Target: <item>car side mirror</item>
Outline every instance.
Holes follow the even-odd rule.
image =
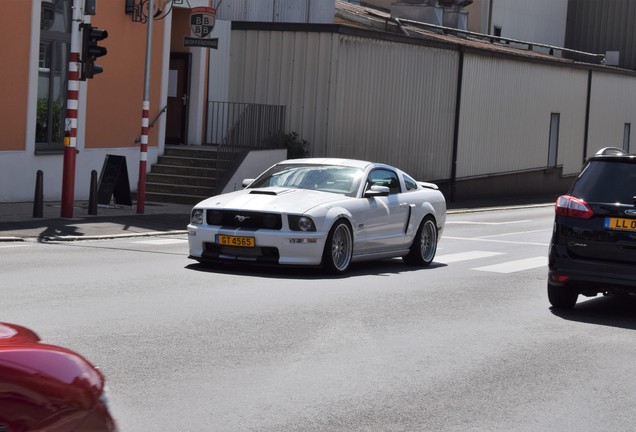
[[[246,188],[249,184],[253,182],[256,179],[250,178],[246,179],[244,179],[241,184],[242,188]]]
[[[369,198],[381,196],[388,196],[390,193],[390,188],[386,186],[372,185],[369,189],[365,191],[364,196],[365,198]]]

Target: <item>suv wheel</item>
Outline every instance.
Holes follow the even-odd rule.
[[[570,287],[556,286],[548,284],[547,290],[548,292],[548,298],[550,303],[554,308],[561,309],[572,309],[576,303],[579,294]]]

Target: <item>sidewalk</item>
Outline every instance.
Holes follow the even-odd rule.
[[[88,202],[75,201],[73,211],[73,218],[61,218],[61,202],[45,202],[43,206],[43,218],[33,218],[33,203],[0,203],[0,242],[32,240],[39,241],[66,241],[133,236],[141,236],[171,233],[185,233],[192,205],[145,202],[144,214],[137,214],[135,202],[132,206],[98,206],[96,215],[89,215]]]
[[[185,234],[192,207],[192,205],[146,202],[143,214],[137,214],[135,202],[132,206],[98,206],[96,215],[89,215],[88,201],[74,203],[73,218],[61,218],[61,202],[46,202],[43,206],[43,218],[33,218],[33,203],[28,202],[18,203],[0,203],[0,242],[21,241],[71,241],[123,237],[147,236],[166,234]],[[537,197],[532,198],[481,200],[448,203],[448,214],[495,210],[505,208],[549,206],[554,204],[553,197]]]

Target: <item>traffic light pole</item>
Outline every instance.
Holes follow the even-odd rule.
[[[149,0],[148,12],[146,54],[145,63],[144,86],[141,135],[139,173],[137,199],[137,214],[143,214],[145,206],[146,172],[148,144],[149,123],[150,91],[150,74],[151,64],[152,42],[152,35],[154,0]]]
[[[61,205],[61,218],[73,218],[75,172],[76,170],[77,122],[80,70],[81,67],[79,55],[81,42],[79,29],[83,19],[83,13],[82,0],[73,0],[72,13],[71,40],[71,49],[69,65],[67,95],[67,115],[65,125],[64,150],[63,171]]]

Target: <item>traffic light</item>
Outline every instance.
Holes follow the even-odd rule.
[[[87,78],[91,78],[95,75],[103,72],[102,66],[94,63],[97,58],[106,55],[107,51],[106,47],[100,46],[97,44],[108,37],[108,33],[106,30],[97,28],[83,22],[80,26],[82,30],[82,50],[81,63],[82,67],[81,74],[81,80],[86,80]]]

